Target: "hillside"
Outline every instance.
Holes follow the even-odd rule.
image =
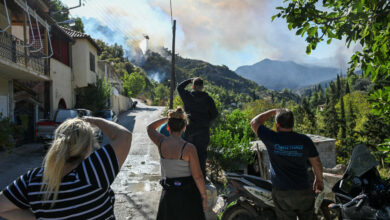
[[[243,66],[237,68],[236,73],[247,79],[253,80],[260,85],[262,85],[270,89],[278,90],[282,90],[283,88],[292,89],[296,89],[300,87],[304,87],[317,84],[321,82],[329,80],[335,78],[338,73],[338,69],[334,68],[315,66],[303,65],[290,61],[281,61],[265,59],[253,65]]]
[[[227,67],[214,65],[203,61],[184,58],[176,55],[176,81],[179,83],[185,79],[199,76],[203,78],[213,85],[224,88],[224,89],[233,91],[237,93],[244,93],[250,95],[266,90],[263,86],[259,86],[253,81],[243,78]],[[167,58],[170,54],[165,54],[165,56],[155,52],[149,51],[146,60],[141,66],[147,73],[150,78],[165,84],[170,79],[171,63]]]

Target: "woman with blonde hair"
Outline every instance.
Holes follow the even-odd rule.
[[[92,117],[86,117],[82,119],[70,119],[64,122],[56,129],[53,142],[44,160],[42,167],[30,170],[6,187],[0,195],[0,216],[10,219],[114,219],[114,193],[110,187],[118,173],[129,152],[132,137],[131,132],[122,126],[104,119]],[[111,143],[99,149],[95,150],[98,146],[94,136],[91,124],[99,127],[108,137]]]
[[[158,220],[180,220],[184,219],[189,220],[201,220],[206,218],[204,212],[206,209],[207,203],[206,191],[204,179],[200,166],[197,151],[194,145],[183,140],[181,135],[185,130],[187,122],[186,116],[184,112],[180,107],[175,110],[168,113],[168,118],[158,119],[147,126],[147,131],[150,138],[158,147],[161,159],[160,158],[162,179],[160,182],[164,190],[161,195],[157,217]],[[169,138],[155,130],[168,121]]]

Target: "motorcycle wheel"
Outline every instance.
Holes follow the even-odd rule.
[[[256,214],[255,210],[250,210],[238,204],[235,205],[227,209],[223,214],[221,220],[250,220],[257,219],[258,217],[257,212]]]

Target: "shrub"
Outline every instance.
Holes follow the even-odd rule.
[[[220,117],[225,119],[224,121],[218,124],[213,128],[210,141],[209,154],[209,158],[211,159],[211,163],[218,163],[222,169],[233,171],[237,170],[237,165],[251,163],[253,158],[253,153],[250,149],[251,146],[250,141],[254,136],[252,131],[250,127],[250,120],[246,113],[245,113],[240,110],[236,109],[231,113],[225,114],[227,115]]]
[[[15,128],[13,124],[10,120],[9,118],[3,118],[0,113],[0,150],[9,150],[14,147],[14,143],[12,134],[13,134]]]

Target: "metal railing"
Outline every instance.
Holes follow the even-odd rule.
[[[41,57],[47,56],[41,52],[30,52],[30,49],[26,47],[23,47],[24,43],[23,41],[8,33],[4,32],[5,33],[0,33],[0,59],[4,59],[17,64],[35,72],[39,74],[49,76],[49,60]]]

